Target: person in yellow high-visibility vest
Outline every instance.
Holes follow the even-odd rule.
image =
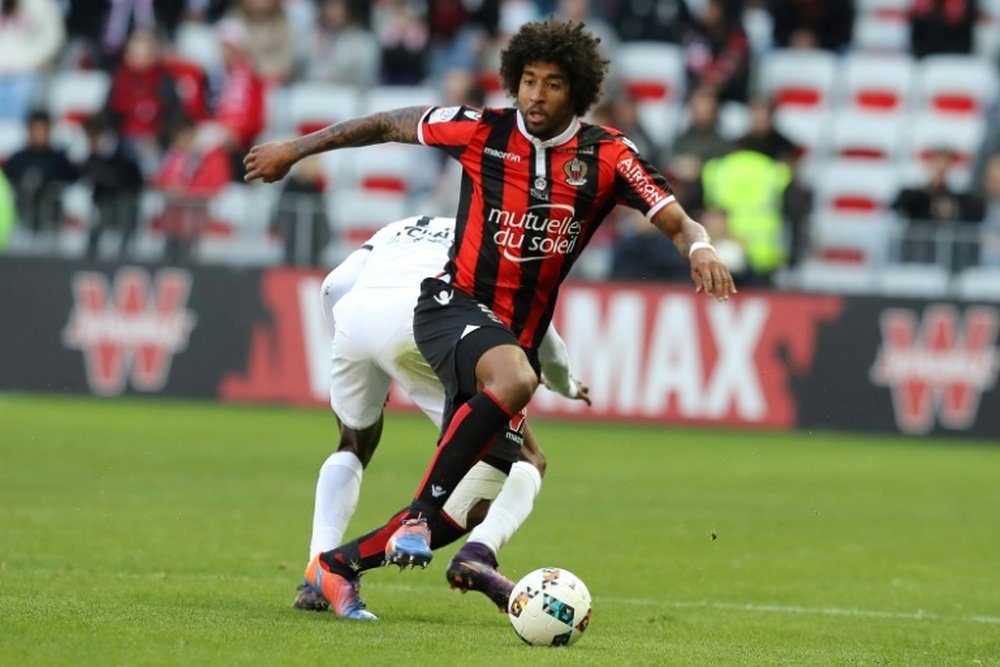
[[[9,238],[14,228],[17,219],[13,193],[12,189],[3,172],[0,170],[0,252],[3,252],[6,247]]]
[[[785,265],[788,259],[788,251],[783,214],[783,204],[785,192],[792,180],[792,171],[787,163],[773,159],[760,152],[742,149],[708,161],[702,171],[703,200],[705,208],[722,210],[727,215],[728,234],[744,246],[751,272],[758,278],[765,279]]]

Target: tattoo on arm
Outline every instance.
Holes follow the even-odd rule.
[[[390,111],[376,113],[340,122],[299,138],[292,142],[299,158],[310,155],[340,148],[365,146],[389,142],[417,144],[417,125],[427,107],[407,107]]]

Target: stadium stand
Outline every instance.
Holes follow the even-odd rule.
[[[1000,51],[1000,0],[979,0],[973,53],[913,57],[910,52],[909,0],[855,0],[854,34],[849,49],[835,52],[809,48],[772,48],[773,20],[765,3],[746,3],[738,12],[751,43],[751,98],[768,100],[775,107],[774,126],[799,146],[798,180],[813,193],[805,264],[790,271],[781,284],[823,290],[902,294],[898,286],[933,295],[989,294],[988,283],[996,274],[973,266],[950,280],[914,277],[919,270],[940,276],[938,268],[889,265],[901,227],[889,207],[902,186],[924,181],[930,156],[945,147],[958,157],[954,187],[975,188],[975,165],[991,133],[999,91],[996,56]],[[415,169],[419,148],[388,146],[320,155],[321,187],[332,239],[321,255],[329,264],[382,223],[426,205],[429,213],[453,213],[453,203],[431,197],[431,190],[450,192],[439,180],[454,179],[454,170]],[[441,68],[434,66],[431,75],[417,86],[383,86],[361,89],[330,82],[313,83],[295,78],[270,82],[267,91],[267,124],[258,141],[273,140],[307,132],[360,114],[406,106],[441,103]],[[634,98],[641,128],[667,161],[674,136],[686,126],[686,78],[683,46],[664,42],[613,40],[613,76],[608,89]],[[281,263],[280,241],[270,227],[279,194],[274,187],[235,182],[208,203],[209,221],[195,257],[198,261],[242,265]],[[57,68],[47,76],[39,102],[54,118],[53,138],[77,161],[89,151],[79,125],[85,117],[103,110],[110,81],[98,49],[79,42],[68,44]],[[202,121],[215,95],[224,55],[213,23],[184,20],[171,35],[166,63],[187,114]],[[87,185],[78,183],[60,190],[62,225],[57,239],[32,241],[19,231],[10,251],[75,256],[84,247],[92,206]],[[153,262],[163,253],[163,235],[152,225],[163,208],[164,195],[150,186],[142,199],[140,223],[132,256]],[[509,105],[496,73],[498,41],[483,50],[476,77],[487,105]],[[719,132],[734,143],[746,134],[750,121],[747,104],[726,101],[719,110]],[[500,35],[513,31],[521,21],[545,14],[540,3],[500,0]],[[0,162],[25,143],[25,128],[17,120],[0,120]],[[300,20],[296,41],[306,55],[311,24]],[[304,4],[289,3],[287,12],[301,12]],[[376,2],[366,10],[375,18],[380,10]],[[614,11],[593,5],[593,13]]]

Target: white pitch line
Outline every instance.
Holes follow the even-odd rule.
[[[614,596],[598,598],[613,602],[644,606],[660,606],[680,609],[693,608],[704,608],[728,611],[741,611],[752,612],[834,616],[904,620],[954,621],[1000,625],[1000,616],[976,615],[948,616],[924,610],[909,612],[898,612],[850,608],[828,607],[809,607],[797,605],[786,605],[751,603],[731,603],[707,600],[695,601],[681,601],[655,600],[644,598],[623,598]]]
[[[1000,616],[974,614],[950,616],[922,610],[902,612],[832,607],[813,607],[757,603],[735,603],[709,600],[691,601],[677,601],[611,596],[597,596],[598,602],[607,602],[638,606],[652,606],[679,609],[704,608],[725,611],[741,611],[755,613],[769,613],[832,616],[900,620],[963,622],[994,625],[1000,625]],[[118,578],[166,579],[173,578],[220,580],[259,581],[263,577],[222,574],[198,575],[171,573],[119,573],[109,575]],[[400,582],[380,582],[372,586],[399,590],[416,591],[417,586]],[[268,577],[272,580],[287,581],[287,574],[275,574]]]

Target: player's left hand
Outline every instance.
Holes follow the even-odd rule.
[[[577,392],[572,398],[575,400],[580,400],[586,403],[588,407],[592,406],[592,402],[589,393],[589,386],[577,379],[573,378],[577,388]]]
[[[712,248],[699,248],[692,253],[690,258],[691,274],[697,293],[703,293],[714,296],[718,301],[726,301],[732,295],[737,293],[733,279],[728,269]]]

